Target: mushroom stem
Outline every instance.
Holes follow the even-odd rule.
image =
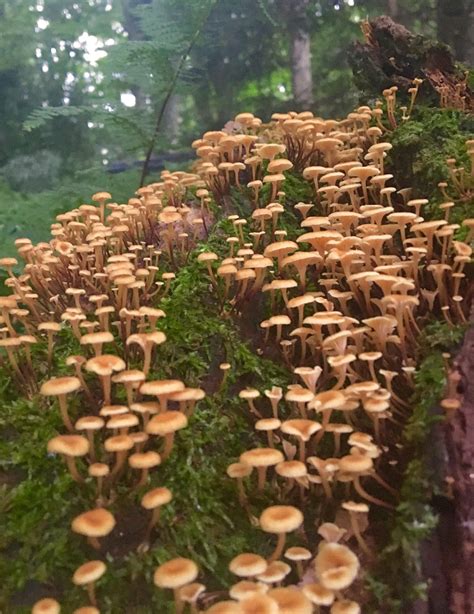
[[[161,456],[162,462],[166,460],[170,455],[173,447],[175,433],[173,432],[165,435],[165,442],[163,450],[161,454]]]
[[[286,533],[279,533],[277,543],[275,549],[270,557],[269,556],[268,562],[270,563],[274,561],[279,559],[282,554],[285,545],[286,539]]]
[[[88,536],[87,540],[88,542],[94,549],[99,550],[100,550],[100,543],[97,537],[89,536]]]
[[[386,508],[391,509],[395,507],[373,496],[366,492],[360,483],[360,479],[359,476],[355,476],[354,481],[354,486],[356,491],[360,496],[368,501]]]
[[[60,409],[61,414],[63,422],[69,432],[74,432],[74,428],[68,413],[66,395],[59,395],[58,397]]]
[[[103,375],[105,376],[101,376],[101,380],[103,389],[104,397],[104,405],[110,405],[111,403],[111,376],[109,375]]]
[[[353,511],[349,511],[350,521],[352,530],[357,541],[359,545],[362,550],[367,556],[372,557],[372,553],[369,548],[360,531],[360,530],[356,513]]]
[[[148,543],[152,531],[154,527],[158,524],[160,516],[161,508],[159,505],[158,507],[157,507],[153,509],[151,518],[146,531],[144,543]]]
[[[74,457],[66,455],[63,455],[69,470],[73,479],[77,482],[81,483],[84,481],[83,479],[78,472]]]
[[[267,467],[263,466],[259,467],[257,467],[258,479],[257,490],[258,492],[262,492],[264,488],[266,479],[266,475]]]
[[[96,583],[92,582],[86,586],[89,598],[91,605],[95,607],[97,603],[95,592],[95,584]]]
[[[122,450],[118,452],[117,451],[116,461],[114,466],[110,474],[110,478],[112,479],[113,478],[119,473],[123,466],[125,462],[127,455],[128,450]]]
[[[237,478],[237,485],[239,501],[240,504],[243,508],[247,503],[247,499],[243,482],[243,478]]]
[[[142,469],[142,472],[140,478],[135,487],[137,489],[144,485],[147,482],[149,473],[149,469],[145,467],[145,468]]]
[[[173,592],[174,592],[175,606],[175,613],[178,614],[182,614],[184,606],[184,603],[180,597],[178,588],[175,588]]]

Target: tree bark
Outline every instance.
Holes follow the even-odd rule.
[[[473,32],[474,24],[474,4],[473,0],[437,0],[437,23],[438,37],[441,41],[450,46],[457,60],[472,65],[474,57],[474,36]]]
[[[313,89],[312,76],[311,53],[311,42],[309,33],[299,28],[292,31],[291,50],[291,59],[292,79],[293,95],[295,103],[299,108],[308,108],[312,106],[313,102]]]

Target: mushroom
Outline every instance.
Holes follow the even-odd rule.
[[[152,510],[152,515],[149,523],[147,527],[144,544],[148,544],[149,538],[153,529],[159,521],[162,506],[168,504],[172,499],[172,493],[167,487],[158,487],[144,494],[141,500],[142,507],[148,510]]]
[[[153,417],[148,423],[146,427],[146,432],[153,435],[158,435],[165,438],[165,444],[161,454],[161,460],[164,461],[168,458],[172,450],[174,441],[175,433],[179,430],[186,427],[188,423],[186,415],[178,411],[164,411],[164,412]]]
[[[229,569],[231,572],[239,577],[246,578],[251,578],[256,576],[265,572],[268,566],[267,561],[260,555],[252,553],[241,553],[232,559],[229,565]]]
[[[103,405],[111,405],[111,377],[114,372],[118,372],[124,370],[126,366],[125,362],[120,358],[114,355],[109,355],[105,354],[103,355],[94,357],[88,360],[85,365],[86,370],[94,373],[100,377],[102,385],[104,398]]]
[[[97,508],[83,513],[73,519],[71,526],[72,530],[76,533],[86,536],[90,544],[96,549],[100,549],[99,537],[103,537],[109,534],[115,526],[116,522],[114,516],[108,511],[103,508]]]
[[[303,516],[300,510],[292,506],[285,506],[279,505],[266,508],[262,513],[259,520],[261,529],[266,532],[278,535],[277,545],[267,561],[271,562],[279,559],[283,551],[286,539],[286,534],[299,528],[303,522]]]
[[[60,436],[57,436],[48,441],[47,447],[48,453],[61,454],[64,458],[72,477],[75,481],[80,482],[84,481],[78,472],[75,462],[76,457],[84,456],[88,453],[90,448],[89,441],[85,438],[79,435],[64,435]]]
[[[147,483],[149,470],[154,467],[158,466],[161,462],[161,458],[159,454],[153,451],[148,451],[141,453],[135,453],[130,456],[128,460],[129,464],[132,468],[141,470],[141,476],[135,487],[137,489]]]
[[[277,602],[278,612],[288,614],[312,614],[313,610],[311,601],[305,596],[303,592],[294,587],[281,587],[268,590],[267,596]]]
[[[52,598],[45,598],[38,601],[34,604],[32,609],[31,614],[60,614],[61,608],[59,602]]]
[[[180,595],[179,589],[192,582],[197,578],[199,572],[196,564],[192,560],[184,558],[175,558],[159,566],[154,573],[154,584],[158,587],[168,589],[172,589],[174,593],[175,605],[176,614],[180,614],[183,610],[184,604]]]
[[[368,546],[361,533],[357,515],[361,513],[364,514],[368,514],[369,510],[368,505],[361,503],[357,503],[353,501],[342,502],[342,508],[348,512],[350,517],[351,527],[355,537],[361,549],[371,558],[372,554]]]
[[[291,561],[296,562],[297,569],[299,578],[302,579],[303,575],[303,561],[307,561],[312,558],[312,554],[308,549],[301,547],[292,547],[287,549],[284,556]]]
[[[250,467],[257,469],[258,477],[258,481],[257,488],[258,492],[263,491],[265,485],[266,475],[268,467],[273,466],[284,460],[284,456],[280,451],[273,448],[255,448],[241,454],[240,458],[240,462]]]
[[[233,463],[227,467],[227,474],[229,477],[237,480],[237,485],[239,498],[239,502],[241,506],[245,506],[247,502],[247,499],[242,479],[250,475],[252,471],[252,467],[244,463]]]
[[[336,543],[324,543],[320,549],[314,561],[314,565],[316,577],[324,588],[334,591],[338,591],[343,590],[350,586],[356,578],[359,571],[359,561],[356,555],[350,549],[343,545]]]
[[[104,562],[100,560],[94,560],[85,563],[75,570],[72,580],[74,584],[81,586],[85,586],[87,590],[90,602],[93,606],[97,605],[95,590],[95,582],[102,577],[106,570],[106,566]]]
[[[69,432],[73,432],[74,428],[68,413],[66,396],[72,392],[76,391],[81,387],[81,383],[79,379],[75,377],[63,377],[59,378],[52,378],[43,384],[40,389],[40,394],[47,396],[57,396],[64,425],[65,425]]]

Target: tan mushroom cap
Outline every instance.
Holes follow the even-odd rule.
[[[271,584],[281,582],[291,571],[291,567],[287,563],[277,560],[270,563],[265,571],[257,576],[258,580],[268,584]]]
[[[205,585],[195,582],[184,586],[179,589],[179,596],[181,600],[187,603],[195,603],[199,597],[206,589]]]
[[[349,600],[341,600],[343,601],[338,601],[333,604],[330,611],[330,614],[360,614],[361,610],[360,606],[357,602]]]
[[[248,450],[241,454],[240,458],[240,462],[252,467],[266,467],[274,465],[284,460],[283,454],[278,450],[271,448],[254,448],[256,449]]]
[[[177,431],[187,426],[188,420],[185,414],[179,411],[170,410],[154,416],[148,423],[146,427],[146,432],[150,434],[163,436]]]
[[[232,599],[236,599],[237,601],[241,601],[253,595],[258,594],[263,594],[268,591],[268,587],[265,583],[256,582],[248,580],[241,580],[235,584],[230,587],[229,591],[229,595]]]
[[[138,425],[139,421],[136,415],[131,413],[124,413],[111,417],[107,422],[106,427],[109,429],[115,429],[130,428]]]
[[[152,401],[143,401],[141,402],[133,403],[130,407],[131,410],[141,414],[147,414],[145,413],[155,414],[159,412],[160,406],[158,402]]]
[[[356,474],[365,472],[370,470],[373,466],[373,461],[369,456],[365,454],[360,453],[358,454],[353,454],[347,455],[343,457],[339,460],[339,467],[340,471],[351,474]]]
[[[233,463],[228,466],[226,471],[228,476],[232,478],[240,478],[249,476],[252,472],[253,468],[247,464],[243,463]]]
[[[62,454],[73,457],[85,456],[89,451],[89,441],[84,437],[80,435],[60,435],[54,437],[48,441],[47,450],[49,453]]]
[[[307,548],[295,546],[287,549],[284,555],[286,558],[292,561],[302,561],[309,560],[312,556],[311,552]]]
[[[291,419],[283,422],[281,428],[283,433],[296,436],[306,442],[310,439],[312,435],[321,429],[322,425],[318,422],[312,420],[302,419]]]
[[[267,595],[276,601],[278,605],[278,610],[279,614],[312,614],[313,610],[312,602],[299,590],[295,587],[286,587],[282,588],[270,589]]]
[[[369,511],[369,507],[367,504],[358,502],[351,501],[347,501],[342,503],[342,508],[348,511],[360,513],[368,513]]]
[[[153,451],[149,451],[141,453],[135,453],[130,456],[128,460],[130,466],[135,469],[148,469],[157,466],[161,463],[161,458],[159,454]]]
[[[305,584],[302,589],[306,597],[315,605],[330,606],[333,602],[335,597],[334,592],[330,590],[325,588],[321,585],[317,583],[311,583],[309,584]]]
[[[300,527],[303,522],[303,515],[300,510],[292,506],[280,505],[267,507],[262,513],[259,520],[261,529],[266,532],[277,534],[290,532],[295,530]]]
[[[85,563],[75,570],[72,580],[74,584],[79,585],[83,585],[91,583],[96,581],[104,574],[106,570],[106,566],[104,562],[100,560],[94,560]]]
[[[100,416],[107,417],[120,415],[129,413],[128,407],[124,405],[104,405],[99,412]]]
[[[76,431],[87,430],[95,431],[93,430],[99,430],[104,427],[105,421],[101,417],[97,416],[83,416],[76,421],[75,426]]]
[[[114,516],[108,511],[103,508],[97,508],[83,513],[76,517],[72,522],[71,527],[74,532],[90,537],[102,537],[107,535],[114,529],[116,522]]]
[[[146,493],[142,496],[141,503],[142,507],[149,510],[157,508],[170,502],[173,497],[171,492],[168,488],[164,487],[158,487]]]
[[[206,610],[204,614],[242,614],[242,610],[239,603],[235,601],[227,600],[226,601],[222,601],[215,604]]]
[[[96,607],[92,606],[83,606],[85,607],[81,607],[78,609],[74,610],[73,614],[100,614],[100,612]]]
[[[87,361],[85,365],[86,370],[93,372],[98,375],[103,376],[111,375],[114,372],[123,370],[127,367],[125,363],[119,356],[105,354],[104,355],[92,358]]]
[[[242,553],[232,559],[229,565],[229,570],[234,574],[240,577],[252,577],[265,572],[268,566],[267,561],[260,555],[252,553]]]
[[[42,384],[40,391],[41,394],[45,396],[57,396],[61,395],[68,394],[77,390],[81,387],[81,381],[76,377],[61,377],[59,378],[53,378]]]
[[[55,599],[51,598],[45,598],[40,600],[35,603],[32,609],[32,614],[60,614],[60,605]]]
[[[320,550],[317,555],[314,562],[316,577],[323,586],[328,589],[337,591],[342,590],[350,586],[357,576],[359,569],[359,562],[357,557],[350,549],[343,545],[336,543],[326,543]]]
[[[112,381],[115,383],[137,383],[145,381],[146,377],[143,371],[134,369],[132,370],[125,370],[113,376]]]
[[[114,341],[114,337],[113,337],[112,333],[105,331],[94,332],[88,333],[82,336],[80,340],[81,345],[98,344],[110,343]]]
[[[104,447],[107,452],[120,452],[125,451],[130,449],[134,447],[134,442],[129,435],[118,435],[111,437],[107,438],[104,443]]]
[[[281,462],[276,465],[275,470],[277,474],[283,477],[292,479],[305,476],[307,473],[307,469],[306,465],[302,462],[297,460],[290,460]]]
[[[46,331],[54,332],[58,332],[61,330],[61,326],[59,323],[55,322],[41,322],[38,326],[38,330],[41,331],[45,330]]]
[[[88,474],[92,477],[103,477],[107,476],[110,472],[110,470],[109,466],[104,463],[92,463],[88,468]]]
[[[140,394],[159,396],[164,395],[170,395],[176,392],[182,391],[185,387],[184,383],[178,380],[157,380],[155,381],[144,382],[140,388]]]
[[[265,594],[254,593],[239,601],[241,614],[279,614],[280,611],[275,600],[269,597]]]
[[[258,420],[255,424],[255,429],[262,431],[269,431],[278,429],[281,425],[281,420],[274,418],[267,418]]]
[[[175,589],[181,587],[194,581],[199,573],[197,565],[192,560],[184,558],[175,558],[159,566],[154,573],[154,581],[155,585],[161,588]]]

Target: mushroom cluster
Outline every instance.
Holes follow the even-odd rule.
[[[155,569],[154,585],[173,592],[176,612],[301,614],[324,611],[334,614],[361,612],[353,585],[376,557],[367,518],[379,506],[391,511],[396,505],[402,429],[411,415],[410,400],[417,363],[417,339],[427,319],[434,315],[450,325],[468,320],[466,268],[472,257],[473,220],[465,220],[463,227],[450,221],[451,211],[472,192],[472,178],[453,161],[439,220],[428,217],[429,201],[398,186],[386,167],[391,144],[388,132],[397,124],[396,87],[384,91],[385,105],[362,106],[341,121],[321,119],[310,112],[275,114],[267,125],[249,112],[235,117],[236,131],[209,131],[193,143],[198,158],[191,172],[162,172],[160,181],[140,189],[126,204],[113,203],[108,192],[94,194],[92,201],[57,217],[50,241],[33,245],[27,238],[15,241],[23,270],[15,258],[0,259],[10,294],[0,298],[0,342],[14,382],[30,397],[46,396],[50,411],[57,404],[64,430],[45,443],[49,454],[62,456],[73,480],[82,485],[86,497],[94,489],[90,508],[70,520],[72,532],[85,536],[98,555],[105,554],[104,542],[117,525],[115,511],[122,496],[138,500],[148,516],[140,553],[153,548],[153,532],[173,493],[158,481],[161,466],[173,453],[176,432],[188,426],[204,390],[188,387],[179,379],[160,379],[160,346],[168,342],[161,323],[166,316],[159,301],[173,292],[173,281],[185,264],[195,261],[208,281],[209,294],[222,315],[238,322],[257,319],[258,353],[280,358],[293,381],[288,387],[244,388],[238,394],[252,431],[248,439],[257,443],[230,461],[222,484],[235,480],[238,499],[249,521],[270,535],[265,552],[236,552],[228,567],[236,579],[222,600],[197,581],[199,570],[194,560],[180,557],[166,561]],[[95,584],[108,569],[102,558],[87,561],[74,571],[72,583],[86,589],[90,604],[75,613],[98,612]],[[306,181],[307,202],[294,202],[284,191],[290,173]],[[32,612],[60,612],[60,605],[51,598],[36,603]],[[402,120],[409,120],[421,81],[415,79]],[[218,219],[220,240],[204,247],[201,243]],[[448,393],[443,406],[451,414],[460,405],[455,392]],[[217,399],[231,376],[231,363],[220,363],[222,382]],[[467,142],[474,169],[473,142]],[[231,209],[235,194],[242,206]]]

